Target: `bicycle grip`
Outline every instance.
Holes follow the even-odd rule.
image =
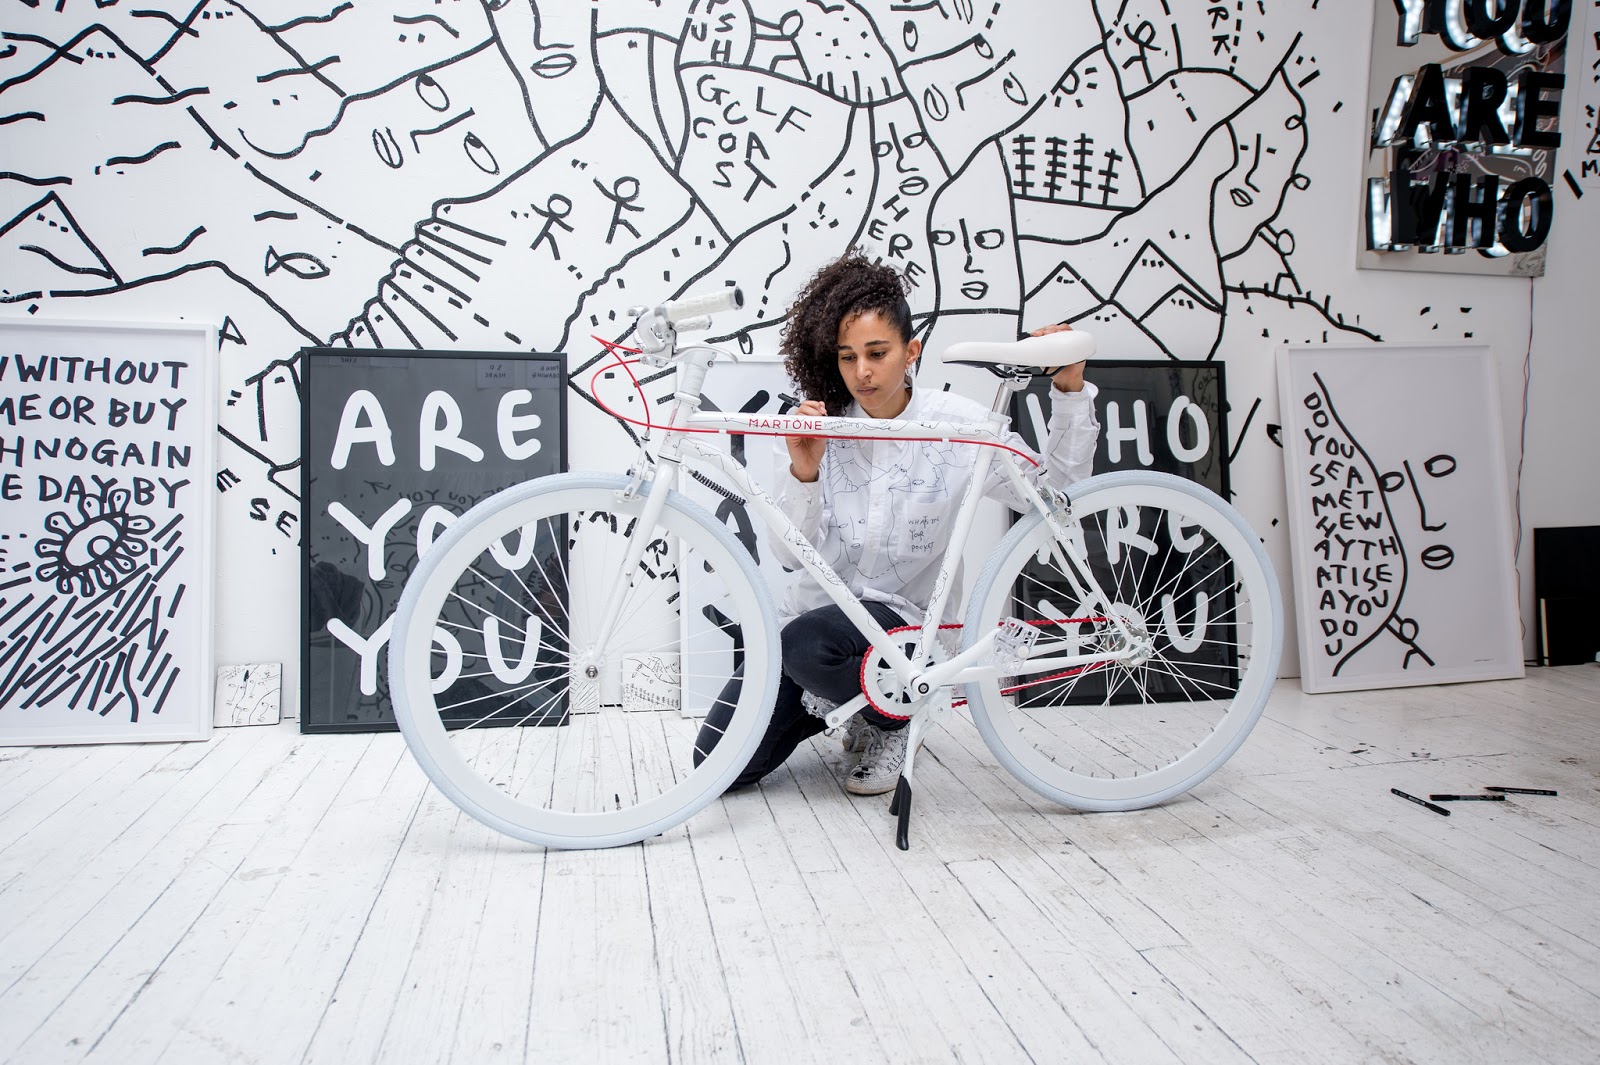
[[[687,319],[710,315],[727,310],[734,310],[743,306],[744,301],[741,288],[733,287],[716,292],[694,297],[689,297],[668,303],[666,307],[668,319],[675,325]]]

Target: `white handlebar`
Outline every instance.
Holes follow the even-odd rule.
[[[686,320],[714,314],[728,310],[736,310],[743,306],[743,297],[741,288],[733,287],[699,296],[689,297],[668,303],[665,307],[669,321],[678,325]]]

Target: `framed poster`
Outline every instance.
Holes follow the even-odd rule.
[[[1227,412],[1224,365],[1218,362],[1182,361],[1115,360],[1091,358],[1085,375],[1098,389],[1095,405],[1102,431],[1096,447],[1094,474],[1139,468],[1181,476],[1206,486],[1225,499],[1229,497]],[[1036,451],[1042,446],[1048,425],[1050,378],[1038,377],[1012,399],[1012,425]]]
[[[0,318],[0,705],[0,745],[192,740],[208,738],[212,721],[212,472],[216,417],[212,366],[218,346],[214,327],[189,324],[124,324]]]
[[[1487,347],[1387,346],[1354,349],[1280,348],[1279,371],[1292,564],[1303,691],[1319,692],[1519,677],[1523,670],[1501,419],[1492,361]]]
[[[1101,429],[1092,472],[1144,470],[1183,477],[1207,487],[1225,499],[1229,497],[1227,409],[1223,364],[1216,362],[1093,359],[1085,375],[1098,388],[1094,406]],[[1131,524],[1110,536],[1104,526],[1083,522],[1081,545],[1092,569],[1110,594],[1141,602],[1159,594],[1170,573],[1184,573],[1186,591],[1205,596],[1215,620],[1234,616],[1234,584],[1228,564],[1175,540],[1170,526],[1154,511],[1120,515]],[[1163,634],[1159,653],[1184,664],[1184,678],[1204,677],[1223,688],[1238,683],[1238,661],[1226,641],[1207,640],[1186,651]],[[1043,444],[1048,422],[1050,377],[1039,377],[1013,399],[1013,424],[1037,451]],[[1075,602],[1076,594],[1053,567],[1030,564],[1019,579],[1019,601],[1045,599],[1060,603]],[[1090,705],[1135,698],[1106,691],[1110,674],[1090,672],[1076,682],[1065,702]],[[1191,697],[1177,674],[1149,678],[1140,694],[1157,699],[1183,700]],[[1060,703],[1063,696],[1046,690],[1018,695],[1020,705]],[[1115,565],[1122,553],[1142,552],[1145,557],[1136,565]]]
[[[1534,277],[1544,275],[1547,238],[1555,227],[1557,156],[1572,6],[1569,2],[1436,3],[1400,0],[1375,3],[1368,97],[1369,125],[1358,218],[1358,264],[1361,268]],[[1564,173],[1564,185],[1582,196],[1574,174]],[[1584,133],[1568,132],[1569,143]]]
[[[304,349],[305,400],[302,407],[303,496],[306,516],[303,543],[302,733],[383,731],[396,729],[388,697],[386,648],[393,611],[418,555],[456,518],[482,499],[524,480],[566,470],[564,361],[561,355],[423,351],[393,354],[338,348]]]

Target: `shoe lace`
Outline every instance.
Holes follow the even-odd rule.
[[[886,733],[882,730],[869,724],[864,724],[863,729],[867,737],[867,744],[855,769],[856,775],[865,775],[873,770],[874,764],[883,754],[886,744]]]

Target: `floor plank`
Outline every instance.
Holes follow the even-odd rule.
[[[0,1063],[447,1062],[1118,1062],[1247,1065],[1366,1062],[1592,1062],[1600,1024],[1600,668],[1537,669],[1519,681],[1310,696],[1281,681],[1248,744],[1210,779],[1162,807],[1119,814],[1076,814],[1035,795],[999,767],[969,720],[956,713],[918,756],[911,851],[897,850],[886,798],[853,799],[840,788],[847,765],[835,739],[818,736],[760,786],[724,796],[686,824],[642,844],[606,852],[548,852],[501,837],[462,815],[430,787],[395,735],[301,737],[289,726],[220,731],[206,744],[0,749]],[[1559,794],[1450,805],[1447,819],[1389,793],[1474,792],[1489,784],[1551,788]]]

